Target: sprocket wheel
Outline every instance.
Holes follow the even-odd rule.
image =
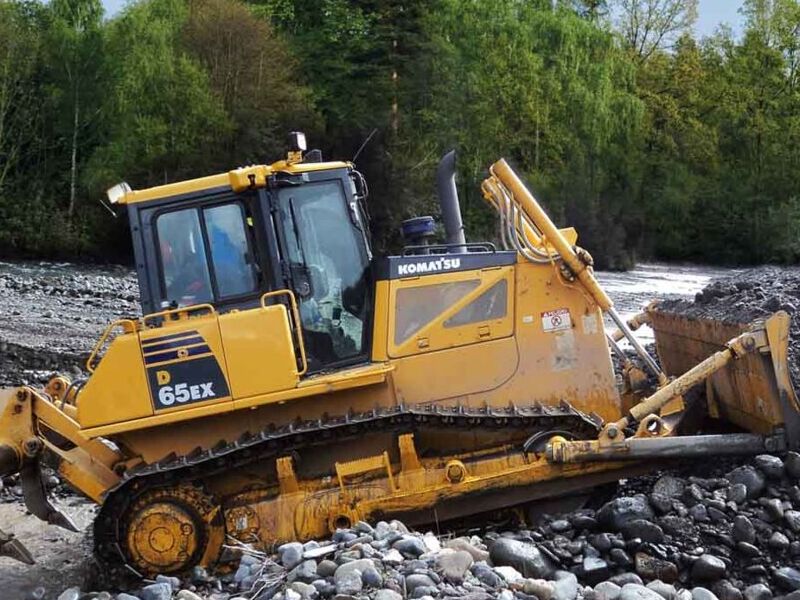
[[[221,508],[212,498],[200,488],[188,485],[151,489],[139,495],[124,513],[119,538],[119,543],[131,566],[142,575],[167,574],[184,572],[196,565],[210,567],[215,563],[220,553],[225,534]]]

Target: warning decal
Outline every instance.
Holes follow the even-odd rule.
[[[572,329],[572,325],[569,310],[564,308],[541,312],[541,317],[543,329],[546,332],[552,332]]]

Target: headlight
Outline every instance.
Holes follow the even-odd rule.
[[[124,198],[126,194],[132,191],[131,187],[126,182],[122,182],[106,190],[107,198],[111,204],[115,204]]]

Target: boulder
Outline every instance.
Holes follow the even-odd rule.
[[[500,538],[490,547],[490,557],[493,564],[500,566],[511,566],[518,570],[524,577],[535,578],[548,578],[554,573],[554,567],[550,559],[546,556],[533,544],[506,538]]]
[[[725,575],[726,569],[725,563],[718,557],[708,554],[704,554],[694,562],[691,573],[693,579],[700,581],[706,581],[710,582],[717,581]]]
[[[597,519],[600,524],[609,528],[615,531],[621,530],[624,525],[635,520],[644,520],[648,521],[653,519],[655,515],[646,497],[641,494],[628,497],[619,497],[605,504],[597,513]]]
[[[779,457],[767,454],[755,456],[754,462],[757,467],[770,479],[778,480],[782,478],[784,473],[784,463]]]
[[[747,498],[751,499],[759,497],[765,489],[765,478],[762,472],[749,465],[745,465],[732,470],[725,476],[732,485],[741,484],[745,486]]]

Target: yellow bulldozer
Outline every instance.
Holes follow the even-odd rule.
[[[40,461],[45,453],[57,458],[60,477],[100,506],[94,525],[95,554],[109,572],[182,573],[197,565],[219,568],[224,546],[235,541],[267,549],[282,541],[320,538],[357,521],[397,516],[412,524],[442,522],[570,494],[659,466],[659,459],[779,451],[800,445],[800,412],[787,367],[788,315],[780,312],[761,322],[738,326],[688,320],[653,306],[626,324],[594,277],[591,256],[579,247],[574,229],[558,229],[505,160],[492,164],[482,194],[499,215],[502,246],[466,242],[454,182],[454,154],[446,155],[436,171],[446,242],[433,243],[434,220],[420,217],[403,224],[409,243],[400,256],[373,257],[365,209],[367,183],[351,162],[326,162],[296,134],[286,160],[137,191],[122,183],[108,191],[115,207],[127,207],[144,317],[111,322],[88,357],[88,378],[53,377],[42,390],[27,386],[0,392],[0,475],[19,474],[28,510],[48,522],[71,528],[71,519],[52,504],[42,483]],[[631,331],[645,322],[655,329],[660,363],[648,354]],[[24,560],[32,559],[18,539],[1,534],[0,551]],[[714,419],[722,433],[701,434],[703,420]],[[632,361],[619,346],[624,337],[639,357]],[[611,353],[618,353],[623,373],[615,375]],[[606,330],[604,315],[618,328]]]

